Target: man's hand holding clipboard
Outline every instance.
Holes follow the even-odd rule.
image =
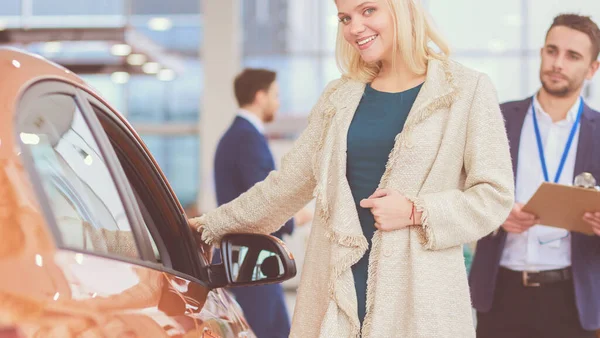
[[[595,183],[590,187],[570,186],[546,182],[541,185],[533,196],[522,209],[523,212],[538,216],[539,224],[561,228],[590,235],[595,235],[600,236],[600,191],[594,187]],[[578,179],[576,178],[575,183],[577,184]],[[582,175],[592,175],[585,173]]]
[[[594,232],[597,236],[600,236],[600,212],[588,212],[584,214],[584,221],[591,225]]]

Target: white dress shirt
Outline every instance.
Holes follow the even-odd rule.
[[[265,134],[265,127],[263,122],[258,116],[253,113],[243,109],[239,109],[237,113],[237,116],[239,116],[245,119],[251,123],[261,134]]]
[[[567,230],[541,225],[535,225],[522,234],[509,233],[501,259],[500,265],[509,269],[519,271],[541,271],[565,268],[571,266],[571,236]],[[531,107],[525,119],[521,134],[519,150],[515,192],[515,202],[524,204],[530,199],[544,180],[544,176],[540,159],[532,115]],[[566,119],[554,123],[551,118],[542,108],[536,96],[533,101],[544,151],[549,179],[553,182],[570,133],[577,116],[582,99],[578,99],[567,115]],[[580,127],[576,132],[561,175],[558,183],[571,186],[574,178],[574,168],[577,151]]]

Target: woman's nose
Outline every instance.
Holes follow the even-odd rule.
[[[350,32],[354,35],[358,35],[363,32],[365,31],[365,27],[364,23],[360,20],[352,20],[350,24]]]

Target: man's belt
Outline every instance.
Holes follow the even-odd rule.
[[[568,281],[572,279],[572,272],[570,267],[562,269],[542,271],[516,271],[500,267],[504,273],[512,277],[516,277],[520,278],[524,286],[529,287],[538,287],[545,284],[549,284],[561,282]]]

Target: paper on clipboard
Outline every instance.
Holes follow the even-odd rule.
[[[584,188],[544,182],[538,189],[533,196],[521,210],[538,216],[541,224],[549,226],[557,227],[590,235],[594,235],[591,225],[582,220],[584,213],[600,211],[600,191],[593,189]]]

